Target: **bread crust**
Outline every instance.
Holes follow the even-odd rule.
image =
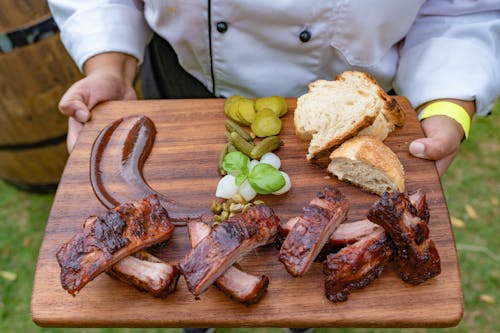
[[[405,186],[404,173],[404,169],[399,159],[395,153],[379,139],[369,136],[357,136],[345,142],[330,154],[330,159],[341,158],[346,158],[352,160],[359,161],[369,165],[387,175],[396,185],[400,192],[404,192]]]
[[[373,76],[368,73],[356,71],[345,71],[336,77],[335,81],[317,80],[308,84],[309,92],[299,97],[295,111],[294,122],[296,135],[303,141],[311,140],[318,135],[323,135],[325,140],[313,140],[310,145],[306,157],[309,161],[325,156],[345,141],[357,135],[373,135],[383,141],[396,126],[403,126],[405,118],[405,113],[399,106],[396,100],[384,91]],[[333,136],[325,135],[321,127],[325,123],[320,121],[316,129],[310,126],[306,126],[308,113],[313,120],[316,115],[313,108],[319,105],[324,106],[320,102],[315,105],[314,97],[339,91],[351,92],[362,100],[366,97],[370,102],[370,108],[351,121],[350,125],[340,131]],[[331,114],[337,117],[343,113],[342,108],[332,109]],[[343,119],[349,118],[349,114],[346,114]],[[334,123],[327,126],[336,126]]]
[[[336,137],[329,141],[323,146],[315,150],[309,152],[306,156],[307,160],[311,160],[320,158],[329,154],[337,147],[347,140],[354,137],[362,130],[374,123],[376,116],[369,116],[365,116],[352,127],[350,131],[344,133],[343,135]]]
[[[349,76],[359,77],[363,80],[369,81],[372,85],[371,88],[376,89],[376,93],[383,102],[381,108],[381,110],[389,124],[393,127],[391,131],[394,129],[394,126],[400,127],[404,125],[406,115],[405,114],[404,110],[402,110],[396,100],[382,89],[379,84],[375,77],[370,74],[365,72],[351,71],[345,71],[336,77],[336,80],[347,80]]]
[[[384,141],[392,131],[394,128],[386,119],[384,115],[380,112],[375,119],[373,123],[369,126],[361,130],[358,134],[359,135],[372,136]]]
[[[405,121],[406,115],[403,109],[399,105],[396,100],[385,92],[386,91],[381,90],[379,95],[384,101],[384,107],[382,108],[382,112],[385,117],[390,124],[397,127],[402,127]]]

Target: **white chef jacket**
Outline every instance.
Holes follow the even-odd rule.
[[[317,79],[333,79],[344,70],[354,69],[371,73],[387,91],[393,87],[398,94],[406,96],[414,107],[428,101],[440,98],[475,100],[478,114],[487,114],[500,90],[500,0],[315,0],[305,1],[283,0],[207,0],[48,0],[54,17],[61,30],[62,41],[80,69],[88,58],[100,53],[114,51],[129,54],[142,61],[145,49],[154,31],[168,41],[177,53],[181,66],[200,81],[217,96],[225,97],[236,94],[252,97],[275,95],[295,97],[307,92],[307,84]]]

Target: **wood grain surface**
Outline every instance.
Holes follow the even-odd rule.
[[[217,182],[220,178],[216,166],[218,155],[225,142],[223,104],[223,99],[168,100],[125,102],[109,102],[98,106],[93,113],[93,118],[84,128],[66,166],[51,210],[37,264],[31,303],[32,320],[40,326],[67,327],[426,327],[445,327],[457,325],[463,314],[463,299],[455,243],[445,199],[434,163],[412,157],[408,152],[408,146],[412,139],[423,136],[414,112],[404,97],[398,97],[398,101],[407,112],[407,121],[404,127],[393,132],[386,142],[400,158],[406,171],[406,187],[409,192],[420,189],[426,192],[431,213],[430,232],[441,256],[442,274],[418,286],[406,284],[400,278],[394,263],[376,280],[364,289],[353,291],[345,303],[331,303],[324,295],[324,277],[321,263],[315,263],[310,271],[301,278],[292,278],[278,260],[278,249],[270,246],[253,251],[241,261],[241,266],[248,272],[269,275],[270,283],[267,294],[260,303],[249,307],[233,302],[213,286],[196,300],[188,291],[182,277],[176,292],[164,299],[158,299],[102,274],[92,281],[74,298],[61,288],[59,277],[60,271],[55,255],[60,246],[81,228],[86,216],[103,213],[105,209],[94,195],[89,180],[89,158],[93,141],[103,127],[123,116],[142,114],[152,118],[158,131],[152,151],[144,167],[144,176],[151,187],[179,201],[201,207],[209,206],[214,197]],[[263,200],[275,210],[282,222],[301,213],[302,208],[326,184],[338,186],[351,202],[348,221],[364,218],[369,208],[379,198],[329,176],[325,170],[328,159],[311,165],[305,158],[308,144],[299,140],[294,134],[293,115],[296,99],[288,99],[289,113],[285,117],[281,137],[284,144],[277,153],[282,159],[282,169],[290,175],[293,186],[290,192],[281,196],[261,196]],[[173,238],[166,247],[155,250],[158,256],[172,263],[178,262],[189,248],[186,227],[177,227]]]

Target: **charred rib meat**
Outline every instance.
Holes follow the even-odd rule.
[[[203,238],[195,247],[190,250],[180,263],[181,273],[184,275],[189,291],[195,295],[199,295],[203,292],[223,273],[234,263],[244,255],[253,249],[269,243],[273,241],[278,231],[279,223],[279,218],[274,213],[272,209],[263,205],[259,205],[250,208],[239,214],[233,216],[226,221],[222,222],[212,229],[209,235]]]
[[[328,240],[314,261],[324,261],[330,253],[338,252],[342,248],[348,245],[356,242],[378,230],[383,230],[383,228],[367,219],[357,221],[341,223],[330,236]],[[282,243],[299,218],[295,217],[288,220],[285,224],[281,225],[279,241]]]
[[[366,219],[356,221],[341,223],[330,236],[328,241],[328,245],[335,246],[343,246],[354,243],[358,241],[368,235],[378,230],[384,229],[382,227],[372,222]],[[282,236],[286,237],[293,228],[293,226],[299,221],[299,217],[289,219],[285,224],[281,226],[280,232]]]
[[[179,269],[175,266],[163,261],[144,250],[142,250],[132,255],[124,258],[112,266],[107,272],[111,276],[121,281],[136,287],[138,289],[147,292],[156,297],[165,297],[169,294],[175,291],[180,273]]]
[[[334,245],[346,245],[355,243],[369,235],[375,232],[384,229],[376,224],[366,219],[362,220],[340,224],[331,236],[330,239],[330,243]]]
[[[415,207],[416,211],[416,215],[425,222],[429,224],[430,217],[430,213],[428,205],[426,200],[426,196],[425,193],[420,190],[418,190],[408,195],[409,199],[412,205]]]
[[[132,203],[125,203],[98,216],[89,217],[84,224],[83,229],[76,234],[58,250],[56,257],[61,268],[61,285],[73,296],[91,280],[121,259],[136,252],[141,249],[170,238],[174,229],[166,211],[161,205],[157,197],[153,195]]]
[[[304,275],[308,270],[333,232],[346,218],[349,204],[346,198],[335,188],[326,185],[323,190],[305,207],[302,214],[298,219],[284,241],[280,250],[279,259],[285,266],[288,272],[295,277]]]
[[[426,221],[419,217],[417,209],[412,205],[409,199],[405,194],[397,192],[391,193],[384,193],[382,197],[373,205],[368,214],[368,219],[382,226],[393,241],[397,249],[397,260],[399,264],[401,278],[406,282],[413,284],[419,284],[441,273],[440,257],[433,241],[429,237],[429,230]]]
[[[269,279],[266,275],[256,276],[249,274],[234,266],[231,266],[220,276],[217,279],[215,283],[217,287],[232,299],[248,306],[259,302],[265,296],[269,283]]]
[[[249,274],[239,269],[234,265],[226,270],[223,274],[219,276],[215,282],[216,286],[233,300],[248,305],[258,303],[265,294],[269,283],[269,279],[266,275],[262,275],[259,277]],[[193,222],[188,223],[188,230],[191,246],[195,247],[202,238],[206,237],[210,232],[211,228],[207,223],[193,221]]]
[[[342,248],[339,252],[328,255],[323,271],[327,276],[325,283],[325,295],[330,301],[337,302],[346,301],[352,289],[357,289],[366,287],[369,283],[381,275],[386,265],[390,261],[393,251],[393,246],[383,229],[379,229],[355,243]]]
[[[348,245],[356,242],[375,231],[383,228],[367,219],[341,223],[330,236],[328,244],[331,248]],[[420,189],[409,195],[410,201],[417,211],[417,215],[428,224],[430,218],[429,209],[426,200],[426,195]],[[293,227],[300,219],[300,217],[295,217],[290,219],[285,223],[280,226],[280,237],[284,240]]]

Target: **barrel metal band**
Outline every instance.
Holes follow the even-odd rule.
[[[10,52],[17,48],[36,43],[55,34],[59,31],[58,27],[53,18],[51,17],[43,20],[38,23],[21,29],[0,34],[0,53],[5,53]]]
[[[0,151],[5,151],[9,150],[11,151],[32,149],[41,148],[58,144],[65,141],[67,137],[67,132],[59,136],[46,139],[31,143],[22,143],[4,144],[0,144]]]

